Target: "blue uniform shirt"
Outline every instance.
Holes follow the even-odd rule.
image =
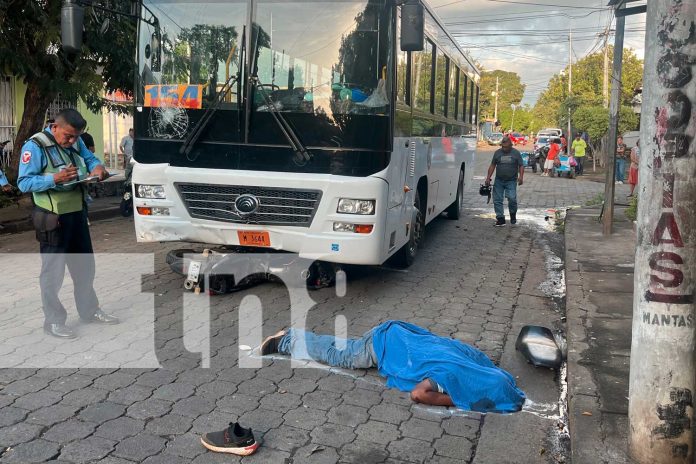
[[[19,165],[18,186],[22,192],[42,192],[54,188],[55,184],[53,174],[42,174],[47,165],[48,161],[42,148],[34,141],[29,140],[22,146]],[[87,148],[79,136],[77,142],[79,149],[79,155],[84,159],[88,172],[90,172],[101,164],[100,160]],[[46,127],[43,131],[51,135],[50,128]]]

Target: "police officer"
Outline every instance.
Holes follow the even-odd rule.
[[[33,135],[21,149],[18,183],[21,192],[32,192],[35,206],[32,216],[42,256],[42,266],[40,280],[42,303],[45,317],[44,330],[47,334],[61,338],[75,338],[74,332],[65,325],[67,313],[57,296],[63,282],[66,263],[74,283],[76,306],[81,319],[88,323],[118,324],[118,319],[101,311],[93,285],[95,270],[92,244],[87,222],[85,203],[87,189],[82,184],[74,182],[96,175],[101,181],[109,175],[101,163],[86,147],[80,137],[86,126],[86,122],[79,112],[73,109],[65,109],[58,114],[53,122],[41,132]]]

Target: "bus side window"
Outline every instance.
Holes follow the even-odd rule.
[[[431,83],[433,71],[433,43],[426,39],[423,52],[413,52],[413,64],[412,68],[413,72],[414,88],[414,107],[419,110],[427,113],[431,113]]]
[[[411,105],[411,97],[410,93],[411,87],[410,83],[411,69],[411,57],[408,52],[402,51],[397,46],[396,59],[396,68],[397,102],[408,105]],[[400,31],[400,18],[398,18],[396,23],[397,25],[397,44],[399,43]]]

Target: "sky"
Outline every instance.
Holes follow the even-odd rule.
[[[522,103],[533,105],[551,77],[567,66],[569,59],[569,28],[573,30],[572,58],[574,62],[593,52],[602,50],[604,39],[598,35],[610,28],[609,44],[614,44],[613,30],[615,23],[612,12],[607,6],[608,0],[588,0],[581,2],[566,0],[429,0],[431,5],[460,44],[466,50],[488,70],[499,69],[518,73],[527,88]],[[643,59],[645,31],[645,13],[626,18],[625,48],[632,48],[639,57]]]

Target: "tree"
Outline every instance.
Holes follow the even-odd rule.
[[[575,120],[574,112],[581,108],[602,105],[603,95],[603,77],[604,55],[602,51],[583,58],[573,65],[572,88],[572,96],[568,96],[568,67],[550,79],[547,89],[540,96],[534,108],[534,119],[544,122],[546,126],[566,127],[567,123],[568,108],[570,107],[572,120]],[[622,84],[622,105],[630,105],[635,89],[641,85],[643,70],[642,60],[638,59],[632,49],[625,49],[623,57]],[[609,47],[609,62],[613,61],[613,48]]]
[[[585,106],[578,109],[573,116],[574,125],[578,130],[587,132],[590,139],[590,147],[593,153],[603,153],[602,147],[605,142],[609,127],[609,110],[600,105],[595,106]],[[632,107],[623,105],[620,109],[619,118],[619,134],[638,129],[639,119],[637,114],[633,112]],[[602,155],[602,165],[604,159]]]
[[[527,106],[516,107],[514,114],[514,126],[512,121],[513,111],[510,107],[502,108],[504,109],[499,108],[499,116],[498,118],[501,123],[501,130],[505,132],[512,128],[514,132],[528,133],[531,129],[532,119],[532,110]]]
[[[499,82],[498,89],[498,108],[499,118],[501,112],[514,104],[518,105],[521,101],[524,95],[525,85],[521,83],[521,78],[517,73],[500,70],[494,70],[490,71],[483,71],[481,75],[479,100],[480,116],[483,119],[494,117],[495,98],[494,94],[496,87],[496,76]]]
[[[61,2],[56,0],[5,0],[0,7],[0,60],[2,72],[23,80],[27,87],[24,102],[24,110],[15,141],[11,162],[7,173],[12,182],[16,180],[20,147],[33,133],[41,130],[48,107],[58,94],[72,98],[81,98],[93,112],[107,105],[117,110],[125,111],[124,107],[112,104],[103,98],[104,93],[119,90],[127,94],[132,94],[135,65],[133,58],[135,48],[136,26],[134,19],[90,8],[85,8],[84,43],[81,53],[77,56],[68,56],[61,50],[60,33],[60,18]],[[110,0],[108,7],[130,13],[130,0]]]

